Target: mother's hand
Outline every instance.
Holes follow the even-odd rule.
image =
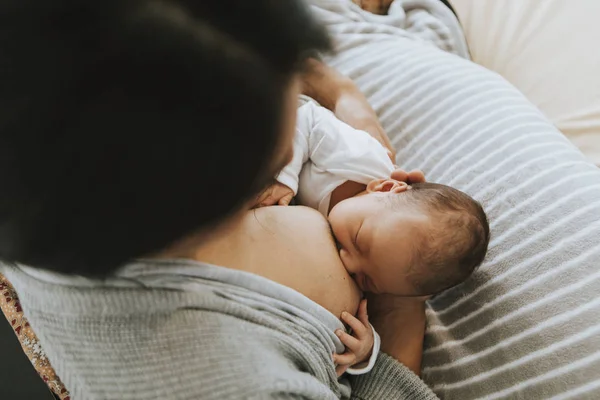
[[[390,178],[398,181],[408,183],[406,184],[422,183],[426,181],[424,174],[421,170],[413,170],[409,172],[399,168],[394,170],[391,174]]]
[[[425,302],[428,297],[402,297],[384,294],[380,295],[368,294],[368,306],[369,320],[381,337],[381,351],[385,352],[412,370],[415,374],[420,375],[423,344],[426,323],[425,312]]]

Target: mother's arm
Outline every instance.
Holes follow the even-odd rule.
[[[381,351],[374,369],[368,374],[351,377],[352,389],[352,397],[356,399],[387,398],[426,399],[434,399],[438,398],[423,382],[419,377],[420,373],[425,329],[425,298],[405,298],[383,295],[369,298],[369,319],[381,337]]]
[[[352,80],[339,73],[339,72],[316,59],[309,59],[306,63],[305,70],[302,77],[304,94],[314,99],[324,107],[334,112],[336,117],[356,129],[366,131],[388,149],[392,160],[395,160],[395,151],[387,135],[383,129],[375,112],[365,97]]]
[[[381,351],[387,353],[410,369],[416,374],[420,376],[424,337],[426,324],[425,307],[426,297],[400,297],[388,295],[380,295],[369,298],[369,317],[372,324],[381,337]]]

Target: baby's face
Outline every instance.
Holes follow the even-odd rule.
[[[432,225],[429,217],[415,206],[393,211],[386,203],[391,200],[384,196],[401,196],[403,193],[374,192],[344,200],[335,206],[329,214],[329,221],[338,244],[340,257],[346,269],[364,292],[385,293],[403,296],[412,296],[417,294],[407,278],[410,272],[413,253],[426,232]]]

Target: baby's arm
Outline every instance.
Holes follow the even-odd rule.
[[[326,171],[331,159],[339,158],[338,152],[347,153],[346,149],[357,142],[352,137],[357,131],[337,119],[333,113],[310,100],[298,109],[293,148],[293,159],[278,175],[276,180],[293,190],[294,195],[298,193],[299,176],[304,165],[308,161]],[[364,133],[369,139],[377,144],[376,140]],[[326,147],[327,151],[323,152]]]
[[[333,113],[326,109],[312,104],[312,126],[308,136],[309,156],[312,163],[318,170],[330,172],[337,175],[347,175],[361,184],[370,181],[373,176],[380,176],[383,172],[387,176],[393,171],[394,165],[388,154],[388,150],[366,132],[355,129],[337,118]]]
[[[298,111],[298,121],[295,130],[293,145],[293,155],[292,159],[279,173],[276,178],[279,183],[284,185],[291,189],[294,196],[298,193],[299,176],[303,166],[310,158],[310,152],[309,141],[310,131],[304,128],[306,124],[300,120],[306,118],[302,109],[307,106],[305,105]]]
[[[347,177],[347,179],[363,184],[368,183],[375,176],[388,176],[394,170],[394,166],[389,158],[387,150],[376,140],[367,133],[353,128],[336,118],[333,113],[313,102],[309,102],[298,109],[298,117],[294,139],[292,160],[276,177],[277,183],[265,191],[260,197],[258,202],[258,206],[267,206],[276,204],[285,205],[298,193],[299,175],[306,162],[311,161],[305,168],[311,168],[315,173],[306,176],[317,176],[324,173]],[[328,180],[310,180],[303,182],[303,188],[319,193],[324,191],[316,185],[321,185]]]
[[[274,205],[288,205],[298,191],[299,181],[299,176],[303,166],[309,159],[310,155],[309,139],[312,122],[312,114],[305,108],[309,106],[307,104],[298,109],[293,145],[293,154],[292,159],[279,173],[275,178],[276,182],[265,190],[259,197],[256,202],[256,207],[262,207]]]
[[[363,361],[355,364],[348,368],[345,372],[351,375],[361,375],[370,372],[373,368],[377,359],[380,349],[381,345],[381,341],[380,337],[373,327],[374,326],[370,325],[374,340],[371,352],[369,357]]]
[[[336,365],[336,372],[339,377],[345,372],[354,375],[358,375],[370,372],[374,365],[380,349],[380,340],[379,336],[370,324],[368,320],[366,300],[362,300],[359,309],[357,318],[347,313],[342,313],[342,320],[352,328],[352,335],[340,330],[335,332],[346,348],[346,353],[339,355],[334,353],[334,362]]]

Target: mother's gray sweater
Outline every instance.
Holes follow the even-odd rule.
[[[167,261],[145,261],[127,266],[114,278],[102,283],[82,278],[73,278],[23,267],[1,266],[0,270],[12,282],[20,296],[25,313],[55,369],[75,399],[206,399],[289,398],[326,399],[344,398],[363,399],[432,399],[437,398],[417,376],[389,356],[381,354],[373,371],[354,380],[351,394],[348,381],[337,381],[331,354],[343,346],[332,332],[343,326],[331,313],[297,292],[259,276],[239,271],[182,260]]]

